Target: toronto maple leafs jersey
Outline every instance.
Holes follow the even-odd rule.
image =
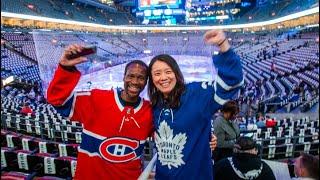
[[[212,116],[223,104],[234,96],[243,83],[242,67],[239,58],[231,48],[230,50],[213,57],[213,62],[218,72],[214,82],[195,82],[186,85],[186,89],[181,98],[181,104],[179,108],[173,109],[167,108],[163,105],[159,104],[153,108],[154,125],[156,129],[155,138],[156,146],[158,154],[158,158],[156,164],[156,179],[192,179],[213,180],[212,169],[211,150],[209,146],[209,142],[211,138],[211,120]]]
[[[71,72],[66,70],[59,66],[52,81],[49,86],[47,96],[48,102],[55,106],[58,111],[72,120],[76,120],[83,123],[82,141],[79,150],[75,175],[75,179],[137,179],[142,171],[142,163],[140,158],[142,154],[146,138],[150,136],[153,131],[152,113],[150,103],[141,98],[136,107],[129,106],[125,106],[121,104],[120,94],[116,90],[100,90],[96,89],[86,92],[72,92],[78,82],[80,77],[80,71],[75,71]]]

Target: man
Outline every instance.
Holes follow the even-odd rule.
[[[124,78],[124,89],[104,90],[94,89],[90,91],[80,92],[72,92],[80,79],[81,73],[76,69],[75,65],[86,61],[86,57],[80,57],[73,59],[67,59],[69,55],[77,53],[81,51],[83,47],[79,45],[71,45],[66,48],[61,58],[53,79],[49,86],[47,93],[48,102],[54,106],[62,114],[68,117],[72,120],[80,121],[84,126],[82,136],[82,142],[80,146],[78,155],[75,179],[137,179],[141,173],[142,167],[141,157],[143,150],[146,138],[150,136],[153,131],[152,116],[151,108],[148,102],[139,97],[140,92],[144,89],[148,78],[147,73],[147,66],[144,62],[137,60],[128,63],[125,69]]]
[[[308,154],[301,154],[296,160],[294,166],[294,170],[295,174],[299,180],[315,180],[319,179],[319,158],[315,156]]]
[[[245,179],[265,180],[266,179],[271,180],[275,180],[275,177],[270,167],[257,155],[258,153],[257,145],[253,139],[248,137],[239,137],[234,146],[234,154],[230,157],[224,159],[218,162],[215,166],[215,179],[222,180],[232,180],[236,179],[240,180]]]

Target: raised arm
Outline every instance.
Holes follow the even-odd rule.
[[[213,57],[213,62],[217,71],[217,75],[215,79],[213,84],[214,90],[214,101],[221,106],[235,95],[239,89],[243,84],[243,77],[242,68],[239,56],[233,51],[224,32],[221,30],[209,30],[204,36],[204,40],[206,44],[219,46],[220,50],[219,54]]]
[[[83,119],[80,115],[81,109],[89,106],[88,97],[89,99],[90,92],[86,92],[74,93],[73,91],[77,84],[80,78],[81,74],[76,68],[75,65],[85,62],[88,59],[85,57],[80,57],[73,59],[68,59],[67,57],[72,54],[74,54],[81,51],[83,47],[76,44],[74,44],[67,47],[63,53],[59,62],[59,64],[52,81],[51,81],[47,91],[47,101],[51,104],[56,108],[58,112],[65,116],[71,118],[69,119],[81,121]]]

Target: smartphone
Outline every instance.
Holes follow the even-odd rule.
[[[92,55],[90,54],[95,54],[97,51],[97,47],[95,46],[87,46],[83,48],[81,52],[78,52],[74,54],[68,55],[67,57],[69,60],[77,58],[83,56]]]

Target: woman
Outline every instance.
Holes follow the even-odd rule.
[[[223,104],[235,94],[243,83],[242,67],[238,56],[230,49],[230,45],[223,31],[219,30],[211,30],[205,34],[204,38],[206,43],[212,45],[218,45],[221,53],[212,59],[218,72],[215,82],[196,82],[188,84],[184,84],[184,79],[179,67],[175,60],[170,55],[158,55],[151,60],[149,67],[149,74],[151,78],[149,82],[148,91],[153,110],[154,124],[156,129],[155,136],[155,140],[158,154],[158,158],[156,164],[156,179],[212,179],[212,170],[211,151],[208,143],[211,135],[211,117]]]
[[[224,158],[231,156],[233,152],[233,147],[237,139],[240,135],[240,130],[238,124],[234,122],[234,120],[237,113],[238,115],[239,109],[236,101],[229,101],[223,105],[221,111],[222,113],[215,119],[214,124],[214,133],[217,137],[217,143],[218,141],[217,147],[214,153],[214,158],[215,162],[216,162]]]

